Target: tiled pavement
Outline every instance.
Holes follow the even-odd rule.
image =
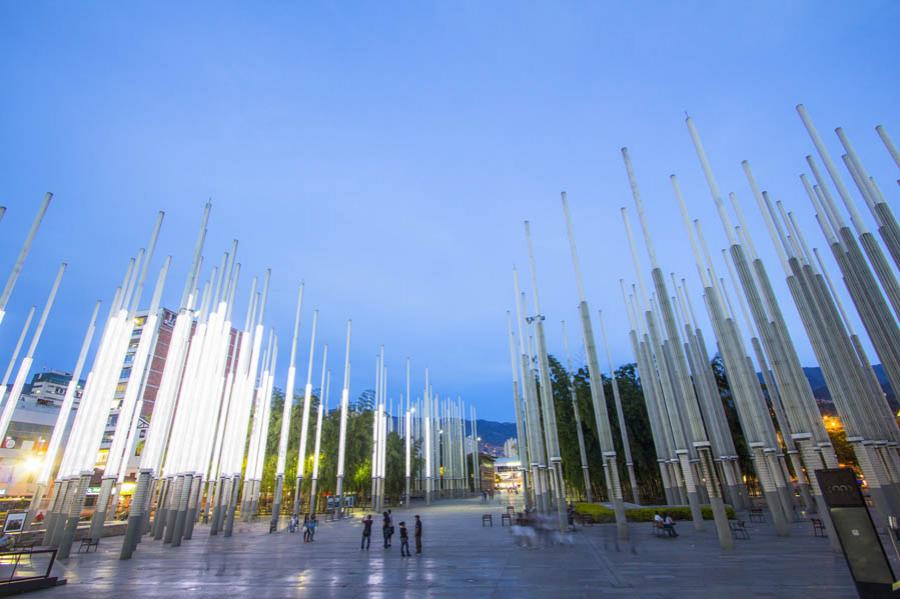
[[[731,553],[720,550],[710,522],[702,533],[693,531],[691,523],[681,523],[678,539],[653,537],[648,524],[632,524],[630,543],[616,543],[614,526],[606,525],[580,529],[563,544],[529,548],[520,546],[508,527],[500,527],[500,503],[485,507],[476,500],[446,500],[429,507],[413,507],[424,518],[425,550],[422,555],[402,559],[396,534],[392,549],[383,549],[377,523],[370,551],[359,551],[361,527],[356,519],[320,525],[315,543],[303,544],[301,535],[284,532],[269,535],[267,522],[237,525],[233,538],[209,537],[206,527],[198,526],[192,539],[176,549],[145,539],[131,561],[118,560],[121,537],[104,539],[97,553],[75,555],[59,565],[56,573],[69,581],[65,586],[37,593],[35,597],[81,598],[132,597],[150,598],[197,597],[388,597],[392,599],[429,597],[500,598],[561,597],[729,597],[855,597],[854,587],[843,557],[831,551],[826,539],[812,537],[808,522],[795,524],[790,538],[776,538],[769,524],[749,524],[751,540],[737,540]],[[494,527],[481,527],[481,513],[494,513]],[[412,522],[412,512],[395,509],[395,520]]]

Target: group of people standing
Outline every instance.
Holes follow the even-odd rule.
[[[394,532],[393,516],[391,510],[388,510],[383,513],[383,521],[382,528],[384,544],[384,548],[390,548],[392,545],[392,539]],[[361,549],[369,550],[374,519],[370,513],[362,520],[363,528],[361,545]],[[406,557],[411,555],[409,547],[409,535],[407,526],[405,522],[401,521],[398,525],[400,530],[401,552],[401,556]],[[422,523],[419,515],[415,515],[415,529],[414,534],[417,555],[422,552]]]
[[[313,542],[318,523],[316,515],[305,514],[304,519],[302,524],[303,540],[306,543]],[[293,514],[288,527],[290,533],[295,533],[301,526],[299,522],[299,518],[297,514]]]

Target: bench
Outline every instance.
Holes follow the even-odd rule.
[[[99,539],[95,540],[89,537],[86,537],[81,539],[80,545],[77,551],[79,553],[89,553],[92,547],[95,553],[99,545]]]
[[[668,536],[668,533],[662,524],[652,521],[651,524],[652,530],[652,534],[657,537]]]
[[[490,514],[484,514],[482,517],[482,526],[484,527],[489,524],[492,528],[493,524],[492,515]]]
[[[738,539],[744,539],[749,540],[750,538],[749,532],[746,528],[744,521],[740,520],[733,521],[729,521],[729,527],[734,537]]]
[[[506,513],[501,514],[501,527],[508,525],[512,525],[511,515],[508,512]]]
[[[580,524],[584,526],[593,526],[595,522],[594,518],[590,515],[586,514],[582,514],[576,511],[573,517],[574,522]]]
[[[763,510],[760,508],[751,508],[749,511],[749,519],[751,523],[755,522],[764,523],[765,521],[765,516]]]
[[[810,521],[812,523],[813,531],[814,536],[819,537],[827,537],[826,529],[821,519],[815,518],[811,518]]]

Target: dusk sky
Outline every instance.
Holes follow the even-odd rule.
[[[618,279],[635,280],[618,208],[634,209],[619,148],[630,148],[662,268],[688,277],[699,310],[699,282],[668,178],[678,173],[692,214],[700,218],[716,254],[726,242],[683,120],[686,111],[695,119],[723,191],[735,191],[742,200],[760,253],[768,266],[804,364],[815,363],[769,239],[739,165],[749,159],[762,186],[796,212],[811,245],[827,249],[798,178],[813,147],[794,109],[804,102],[836,160],[841,156],[834,128],[841,125],[895,207],[897,169],[873,130],[880,123],[900,142],[900,3],[874,2],[729,2],[496,2],[148,3],[3,2],[0,6],[0,203],[9,209],[0,226],[0,279],[5,280],[42,196],[51,190],[55,197],[0,327],[0,368],[5,368],[29,305],[42,306],[59,262],[70,264],[37,354],[34,368],[72,370],[94,300],[104,299],[103,316],[130,256],[147,242],[157,210],[167,212],[150,278],[170,253],[174,258],[162,304],[177,307],[204,202],[213,201],[203,277],[236,237],[243,270],[236,312],[241,325],[252,276],[273,269],[267,324],[281,336],[277,385],[284,387],[297,285],[305,279],[306,297],[298,358],[298,390],[304,383],[312,308],[320,309],[320,339],[331,346],[333,381],[341,381],[345,322],[354,319],[352,397],[373,386],[377,346],[386,345],[391,397],[400,397],[404,359],[412,357],[414,393],[420,394],[427,365],[437,392],[473,402],[482,418],[509,421],[513,415],[505,311],[513,307],[511,267],[528,272],[522,220],[532,221],[549,350],[561,354],[560,320],[567,320],[575,362],[584,362],[576,319],[577,296],[558,193],[568,191],[591,308],[605,310],[615,363],[633,362]]]

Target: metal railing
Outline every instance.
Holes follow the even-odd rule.
[[[55,561],[57,552],[57,548],[28,548],[23,549],[0,552],[0,590],[4,585],[16,582],[49,578]]]

